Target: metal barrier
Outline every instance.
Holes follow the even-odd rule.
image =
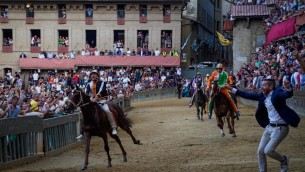
[[[75,113],[63,116],[43,119],[37,116],[27,116],[15,118],[3,119],[0,120],[0,169],[10,168],[15,166],[28,163],[36,160],[41,157],[61,153],[70,147],[77,146],[79,142],[77,142],[76,137],[81,131],[81,124],[82,116],[80,111],[76,111]],[[131,108],[131,99],[120,98],[113,101],[116,103],[125,111]]]
[[[0,146],[1,150],[0,157],[0,168],[2,163],[7,162],[23,158],[30,157],[38,155],[42,155],[43,153],[42,147],[38,146],[42,142],[43,120],[38,117],[34,116],[28,117],[22,117],[18,118],[4,119],[0,120]]]
[[[172,87],[172,88],[163,89],[155,90],[151,90],[147,91],[139,92],[134,93],[133,97],[131,98],[131,102],[136,102],[152,100],[162,99],[166,98],[170,98],[178,96],[176,92],[176,87]]]

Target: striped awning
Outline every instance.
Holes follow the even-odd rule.
[[[265,6],[267,5],[232,5],[231,8],[231,13],[233,17],[251,17],[268,16],[270,13],[270,9],[272,8]]]
[[[19,58],[19,67],[22,69],[73,69],[77,66],[105,66],[109,67],[114,66],[128,66],[135,67],[158,66],[162,66],[171,67],[180,65],[180,57],[166,56],[167,57],[159,56],[82,56],[78,55],[73,59],[66,59],[58,60],[60,59],[36,58]]]

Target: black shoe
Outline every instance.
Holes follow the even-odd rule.
[[[281,172],[287,172],[288,170],[288,165],[289,161],[288,156],[287,158],[284,154],[284,159],[285,159],[281,164]]]

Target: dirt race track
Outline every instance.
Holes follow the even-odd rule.
[[[128,162],[122,162],[122,155],[118,145],[114,140],[110,139],[110,151],[112,158],[112,168],[106,168],[107,157],[103,147],[102,139],[96,137],[92,140],[89,161],[88,171],[143,172],[174,172],[178,171],[203,172],[226,172],[230,171],[235,172],[254,172],[258,171],[256,151],[263,130],[257,123],[254,116],[255,108],[246,106],[240,104],[241,118],[235,125],[237,137],[233,139],[228,133],[227,125],[225,125],[225,137],[220,137],[219,133],[220,131],[216,125],[215,115],[212,120],[208,120],[206,114],[204,121],[200,121],[195,118],[195,106],[190,109],[187,106],[189,99],[186,98],[182,99],[170,99],[139,103],[133,104],[133,109],[128,113],[134,124],[132,130],[137,139],[140,139],[143,145],[134,145],[130,137],[123,131],[119,129],[119,135],[127,153]],[[52,171],[56,172],[61,171],[79,171],[84,159],[83,145],[75,149],[70,150],[58,156],[45,158],[41,161],[17,168],[8,171],[25,171],[29,172],[34,171]],[[305,123],[303,116],[298,129],[290,128],[290,133],[277,149],[279,152],[284,153],[290,157],[290,162],[289,171],[300,172],[305,171]],[[279,163],[267,157],[268,163],[268,170],[271,172],[276,172],[280,171]]]

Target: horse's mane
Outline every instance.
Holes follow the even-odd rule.
[[[90,100],[90,96],[86,95],[84,91],[80,89],[79,90],[81,95],[80,95],[83,99],[84,103],[88,103],[88,107],[90,108],[82,107],[81,108],[84,119],[84,123],[87,124],[98,124],[99,120],[101,114],[105,114],[104,110],[103,110],[97,102],[93,102]]]

